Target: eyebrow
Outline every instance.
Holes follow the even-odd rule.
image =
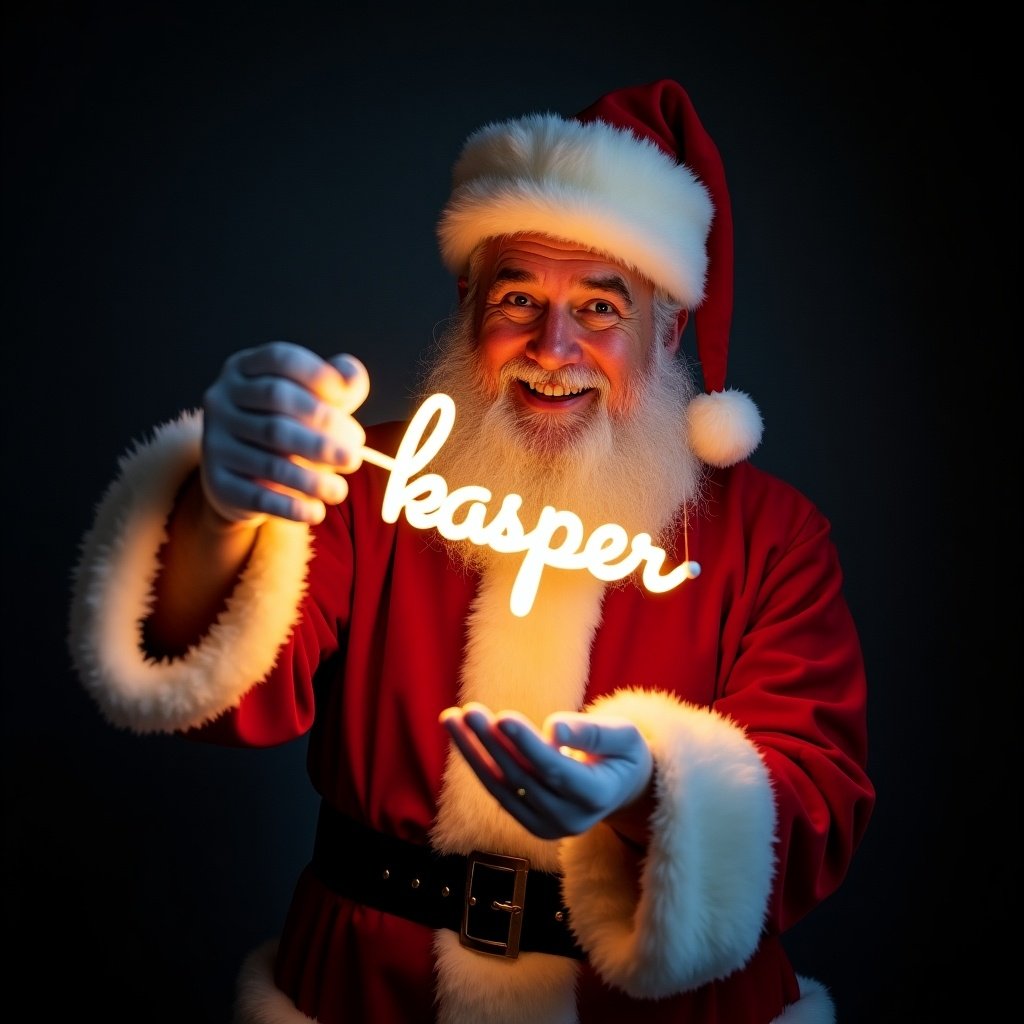
[[[609,291],[619,295],[628,306],[633,307],[634,300],[625,280],[621,275],[611,273],[602,275],[584,276],[572,279],[574,284],[601,291]],[[504,267],[497,271],[488,291],[488,295],[498,286],[504,283],[536,283],[537,277],[531,271],[517,267]]]
[[[620,275],[612,273],[611,274],[583,277],[579,282],[588,287],[597,290],[611,291],[619,295],[628,306],[632,307],[633,303],[632,295],[625,281]]]

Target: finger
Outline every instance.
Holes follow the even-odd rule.
[[[244,436],[276,450],[287,450],[296,443],[285,432],[287,422],[294,421],[310,430],[302,450],[291,447],[297,453],[312,458],[320,457],[316,451],[319,444],[324,449],[324,460],[341,465],[348,471],[357,468],[366,434],[357,421],[339,407],[321,399],[305,385],[283,377],[266,374],[252,377],[234,370],[225,373],[204,395],[204,410],[209,421],[230,424],[229,428],[240,433],[240,423],[247,422],[252,425]],[[248,421],[238,420],[241,414],[253,414]]]
[[[331,399],[343,412],[352,413],[362,405],[368,396],[370,387],[369,374],[364,364],[352,354],[342,353],[329,358],[328,363],[342,377],[343,393],[340,399]]]
[[[503,777],[502,770],[479,739],[475,730],[470,727],[467,721],[467,714],[463,709],[453,708],[443,712],[440,720],[459,750],[470,766],[485,785],[500,782]]]
[[[225,371],[251,378],[265,376],[276,377],[295,382],[328,401],[341,396],[341,383],[337,371],[323,358],[305,347],[286,341],[274,341],[269,343],[238,352],[225,363]],[[317,388],[328,388],[332,382],[338,389],[337,395],[319,395]]]
[[[344,413],[350,413],[364,401],[369,389],[368,373],[362,363],[353,356],[335,357],[336,365],[304,347],[284,340],[241,351],[226,362],[223,376],[237,389],[241,387],[245,379],[255,380],[261,388],[270,390],[257,407],[266,408],[265,402],[288,402],[286,384],[297,385],[318,400]],[[287,403],[282,408],[292,408]]]
[[[545,807],[545,796],[537,782],[525,775],[518,777],[506,775],[480,742],[476,731],[469,726],[468,720],[473,714],[462,709],[454,708],[443,712],[440,719],[456,746],[487,791],[501,806],[525,828],[542,838],[559,838],[563,833]]]
[[[633,723],[624,719],[575,713],[559,712],[548,717],[544,724],[544,732],[560,747],[567,747],[597,756],[607,757],[626,756],[634,753],[640,742],[639,732]]]
[[[520,714],[506,712],[499,715],[493,727],[504,745],[499,749],[496,745],[489,747],[494,757],[503,764],[510,789],[521,787],[528,791],[530,801],[541,818],[549,823],[552,833],[564,834],[565,814],[570,814],[575,818],[582,811],[591,814],[604,798],[604,787],[601,781],[602,766],[585,765],[555,748]],[[500,749],[510,751],[503,762]]]
[[[516,795],[518,790],[529,787],[539,788],[539,781],[531,770],[532,766],[519,755],[496,729],[493,717],[483,706],[469,704],[461,709],[450,709],[442,715],[442,720],[471,764],[492,791],[497,792],[491,785],[501,789],[506,796]]]
[[[482,705],[471,702],[464,706],[464,717],[467,724],[475,733],[479,742],[484,746],[506,774],[535,777],[536,767],[534,760],[501,726],[503,722],[514,719],[520,734],[531,736],[538,744],[545,745],[530,721],[520,714],[513,712],[505,712],[499,717]]]
[[[322,417],[326,429],[321,429],[285,415],[272,415],[246,412],[237,409],[216,411],[211,418],[208,434],[213,438],[223,438],[237,444],[261,449],[275,455],[287,458],[293,455],[334,470],[351,471],[361,462],[361,453],[365,435],[361,427],[353,420],[323,405],[326,414]]]
[[[582,769],[577,761],[560,749],[556,742],[533,727],[531,723],[518,714],[504,711],[497,719],[497,727],[506,743],[518,753],[519,757],[529,764],[537,774],[549,780],[559,780],[567,770],[579,773]]]
[[[216,486],[219,482],[219,474],[224,473],[270,486],[282,491],[315,498],[326,504],[338,504],[346,498],[348,491],[347,482],[331,469],[306,462],[295,456],[287,457],[277,455],[262,448],[241,444],[233,439],[214,435],[207,439],[204,446],[204,459],[209,469],[210,481]]]
[[[537,780],[553,798],[544,805],[557,815],[559,805],[563,810],[571,808],[574,813],[591,814],[602,809],[617,786],[618,771],[615,758],[580,759],[564,748],[557,748],[535,734],[522,729],[520,723],[514,719],[504,719],[501,724],[502,731],[523,750],[524,755],[531,758]],[[617,763],[623,765],[629,763],[623,759]]]
[[[545,729],[563,749],[580,750],[584,761],[592,771],[600,772],[606,789],[618,791],[617,801],[627,804],[646,788],[653,770],[653,756],[646,740],[633,723],[628,720],[612,716],[559,713],[548,717],[545,723]]]
[[[215,467],[211,470],[203,469],[203,487],[208,501],[226,519],[250,518],[253,514],[274,516],[280,518],[315,525],[324,519],[326,511],[323,501],[244,477],[240,477],[224,469]]]
[[[259,413],[275,413],[307,421],[314,419],[321,405],[325,404],[305,383],[270,373],[249,375],[236,369],[224,373],[210,389],[211,396],[220,401],[223,408],[234,408]]]

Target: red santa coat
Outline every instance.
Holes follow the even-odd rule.
[[[702,507],[689,518],[689,554],[703,565],[701,575],[664,594],[650,594],[633,583],[604,585],[586,573],[546,570],[532,613],[517,619],[507,607],[516,560],[482,578],[454,567],[434,535],[379,515],[388,473],[368,464],[350,478],[350,497],[316,528],[270,520],[218,624],[183,658],[158,663],[146,657],[141,634],[173,496],[198,461],[199,420],[193,413],[163,427],[128,455],[99,507],[76,569],[70,640],[84,682],[110,721],[140,731],[182,731],[205,741],[266,747],[310,733],[309,772],[314,787],[332,807],[376,829],[450,853],[482,849],[529,857],[533,867],[564,872],[563,895],[586,962],[536,952],[508,960],[461,947],[455,933],[427,928],[334,895],[307,869],[300,879],[279,943],[254,952],[243,972],[240,1006],[255,1021],[380,1021],[685,1022],[750,1024],[828,1022],[835,1016],[825,987],[793,973],[778,937],[840,885],[870,816],[875,794],[866,773],[864,666],[827,520],[796,490],[746,463],[710,475]],[[553,709],[595,709],[629,717],[642,730],[654,754],[656,795],[649,848],[639,857],[603,825],[560,842],[539,841],[507,816],[453,753],[437,718],[444,708],[470,699],[522,711],[538,722]],[[368,444],[388,453],[398,448],[400,425],[368,430]],[[681,540],[667,564],[683,559]]]

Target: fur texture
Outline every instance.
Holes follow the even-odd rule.
[[[480,701],[495,710],[516,709],[540,725],[551,711],[582,708],[592,640],[599,620],[605,584],[585,573],[547,569],[542,577],[534,607],[529,616],[515,617],[509,607],[509,596],[519,559],[504,559],[487,568],[467,621],[467,644],[460,685],[459,702]],[[432,845],[441,852],[469,853],[476,848],[528,857],[532,865],[542,870],[558,870],[557,844],[532,836],[508,815],[477,779],[460,754],[451,747],[441,791],[438,816],[431,834]]]
[[[516,120],[487,125],[469,136],[453,171],[453,191],[438,226],[441,254],[447,268],[456,275],[467,273],[469,257],[476,244],[490,237],[523,232],[538,232],[611,254],[622,264],[634,267],[690,309],[703,300],[707,270],[706,242],[714,210],[708,191],[687,166],[677,163],[652,142],[600,121],[585,124],[550,114],[532,114]]]
[[[438,1024],[576,1024],[575,983],[577,963],[569,958],[538,953],[521,953],[517,960],[509,960],[463,948],[454,932],[441,930],[435,934],[434,949],[438,971]]]
[[[247,957],[239,974],[232,1024],[316,1024],[317,1018],[312,1018],[300,1012],[289,998],[273,983],[273,966],[278,943],[276,939],[267,942],[253,950]]]
[[[561,842],[565,897],[577,937],[604,980],[639,998],[659,998],[726,976],[745,964],[757,947],[773,880],[775,811],[770,778],[758,752],[738,726],[709,709],[693,706],[664,693],[631,688],[598,700],[588,709],[618,715],[633,721],[647,738],[656,762],[656,801],[647,856],[641,865],[639,899],[636,894],[635,863],[609,828],[600,826]]]
[[[297,618],[311,552],[308,527],[271,518],[260,529],[255,548],[224,613],[208,633],[184,658],[158,662],[146,657],[142,644],[142,623],[151,610],[160,548],[167,536],[165,526],[179,488],[200,460],[201,414],[193,411],[157,428],[151,440],[136,445],[120,459],[119,473],[100,501],[92,527],[83,539],[79,561],[74,569],[69,634],[69,651],[86,688],[110,723],[142,733],[171,732],[204,724],[238,703],[246,690],[267,674]]]
[[[709,465],[726,468],[746,459],[760,444],[763,432],[763,421],[759,410],[748,394],[738,390],[729,390],[697,395],[689,404],[687,413],[690,444],[696,455]]]
[[[460,703],[477,700],[498,711],[514,707],[540,725],[551,711],[581,709],[589,666],[591,644],[600,616],[605,585],[586,574],[548,570],[543,576],[533,612],[523,619],[511,615],[509,595],[518,560],[489,565],[469,616],[467,649],[461,677]],[[574,988],[577,966],[571,959],[545,954],[525,954],[512,962],[462,947],[452,933],[438,932],[435,941],[438,957],[439,1018],[447,1024],[473,1024],[484,1019],[491,1024],[545,1021],[559,1024],[575,1021]],[[439,814],[431,835],[432,845],[443,852],[467,853],[476,848],[528,857],[532,867],[542,870],[558,869],[558,844],[532,836],[507,814],[481,784],[454,748],[450,750],[439,802]]]
[[[836,1020],[834,1004],[829,991],[819,981],[797,974],[800,990],[800,999],[798,1003],[792,1004],[780,1015],[773,1020],[770,1024],[835,1024]]]
[[[509,991],[509,980],[517,976],[511,962],[480,954],[467,958],[454,932],[439,932],[435,941],[435,954],[442,967],[442,979],[455,990],[439,992],[438,1024],[498,1024],[575,1024],[577,1019],[573,991],[574,963],[564,958],[524,953],[517,963],[529,966],[533,984],[527,993]],[[272,940],[254,949],[247,957],[240,972],[232,1024],[315,1024],[316,1019],[304,1015],[273,983],[273,965],[278,941]],[[514,1001],[515,1011],[509,1014],[510,1000]]]
[[[253,950],[246,959],[238,979],[238,988],[232,1024],[316,1024],[317,1019],[306,1016],[273,984],[273,965],[277,942],[272,940]],[[565,968],[556,962],[559,958],[543,957],[550,968],[529,1000],[528,1011],[514,1020],[529,1024],[572,1024],[577,1020],[573,1003],[566,1004],[564,994],[573,990],[559,974]],[[816,980],[798,976],[802,998],[773,1020],[772,1024],[835,1024],[834,1006],[829,992]],[[439,1024],[478,1024],[495,1020],[486,999],[476,1004],[448,998],[448,1006],[459,1005],[465,1015],[439,1016]],[[482,979],[474,962],[473,973],[465,974],[455,969],[445,972],[449,982],[462,982],[468,990],[495,994],[500,991],[501,977]],[[439,933],[435,951],[439,960],[444,959],[452,942],[461,950],[454,934]],[[539,954],[524,954],[520,962],[525,962]],[[503,966],[494,960],[495,967]]]
[[[642,868],[640,902],[633,896],[637,865],[603,826],[559,844],[535,839],[510,820],[457,757],[449,761],[433,841],[439,849],[466,852],[474,847],[526,854],[537,869],[563,868],[575,927],[595,966],[609,982],[642,997],[667,994],[726,974],[743,964],[755,947],[773,872],[770,782],[756,751],[737,726],[706,710],[637,688],[595,702],[593,709],[628,716],[642,728],[656,756],[658,795],[650,852]],[[102,499],[75,570],[69,646],[89,691],[111,723],[141,732],[172,731],[203,723],[236,703],[250,683],[266,674],[297,616],[311,551],[307,527],[271,520],[261,529],[256,549],[225,614],[200,644],[179,661],[156,664],[141,653],[141,622],[148,613],[168,514],[180,485],[199,462],[200,414],[188,412],[121,457],[119,474]],[[498,710],[515,706],[539,722],[551,711],[581,707],[593,636],[600,618],[604,585],[585,574],[546,571],[533,614],[520,620],[507,609],[514,566],[489,569],[471,613],[461,700],[479,700]],[[453,932],[438,932],[437,937],[439,1020],[444,1023],[571,1024],[575,1021],[574,986],[578,965],[565,958],[530,953],[510,962],[462,948]],[[273,942],[252,952],[239,976],[235,1024],[312,1024],[272,982]],[[830,1024],[835,1019],[829,994],[817,982],[801,978],[802,998],[773,1024]]]

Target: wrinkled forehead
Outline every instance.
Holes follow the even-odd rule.
[[[654,289],[653,283],[641,272],[605,252],[552,236],[538,233],[505,234],[487,240],[483,245],[476,265],[479,285],[486,289],[496,278],[528,280],[558,277],[599,285],[603,283],[626,289],[637,296],[650,295]]]

